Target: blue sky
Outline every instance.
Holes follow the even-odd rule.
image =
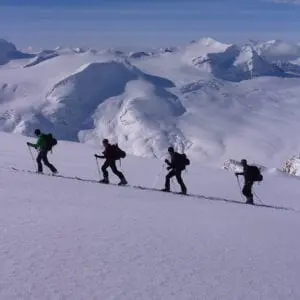
[[[294,2],[290,0],[269,0],[185,0],[181,1],[173,0],[58,0],[0,0],[0,37],[7,39],[21,47],[33,46],[35,48],[41,47],[70,46],[113,47],[136,46],[164,46],[182,44],[206,35],[225,42],[242,42],[252,39],[266,40],[278,38],[290,41],[300,41],[299,33],[300,25],[300,4],[273,3],[279,1]]]

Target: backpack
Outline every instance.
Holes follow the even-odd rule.
[[[126,156],[126,152],[119,148],[118,144],[114,144],[112,145],[111,146],[111,150],[113,154],[114,159],[117,160],[122,159],[120,158],[125,158]]]
[[[249,166],[249,172],[251,179],[251,180],[255,181],[260,182],[263,180],[263,177],[261,173],[259,168],[256,166]]]
[[[185,168],[186,166],[190,165],[190,161],[187,157],[186,154],[182,153],[184,154],[179,154],[178,152],[178,158],[179,158],[178,162],[181,167]]]
[[[53,146],[57,145],[57,140],[55,139],[51,133],[47,134],[44,135],[47,151],[48,151],[52,150]]]

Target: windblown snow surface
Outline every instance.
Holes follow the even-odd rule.
[[[83,144],[60,141],[49,158],[58,168],[62,176],[70,177],[79,176],[84,180],[39,175],[14,170],[10,168],[35,170],[26,146],[27,138],[15,134],[1,133],[0,178],[0,299],[10,300],[21,299],[160,299],[168,300],[199,299],[264,299],[300,299],[300,258],[299,228],[300,224],[299,181],[296,177],[288,177],[273,169],[265,170],[263,184],[255,186],[255,190],[265,205],[251,207],[241,203],[237,182],[233,173],[219,168],[205,167],[194,162],[184,175],[191,197],[97,183],[99,178],[93,154],[99,150]],[[162,188],[165,171],[159,176],[162,163],[159,159],[130,157],[122,161],[122,168],[130,184]],[[112,182],[117,182],[116,178],[111,176]],[[173,189],[179,189],[173,184]]]
[[[222,43],[209,38],[201,38],[199,41],[177,47],[125,53],[117,49],[90,50],[86,49],[66,49],[60,48],[44,50],[37,53],[22,53],[12,44],[0,39],[0,130],[28,135],[32,135],[33,130],[38,127],[45,131],[51,131],[60,139],[96,145],[105,137],[117,142],[130,154],[145,157],[162,157],[167,146],[172,144],[180,151],[184,151],[196,161],[219,165],[226,159],[233,158],[239,159],[243,157],[280,168],[287,158],[298,153],[300,148],[298,134],[300,123],[299,87],[300,83],[300,46],[276,40],[263,43],[252,43],[244,45],[231,45]]]

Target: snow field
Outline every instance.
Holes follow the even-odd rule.
[[[298,180],[269,171],[264,174],[265,182],[255,189],[261,198],[269,205],[286,207],[292,210],[246,206],[225,201],[215,201],[155,192],[143,191],[125,187],[118,187],[12,171],[7,167],[33,168],[25,145],[26,137],[1,133],[0,182],[1,203],[0,218],[0,298],[7,299],[229,299],[298,299],[300,294],[299,285],[299,243],[297,238],[299,223],[299,197]],[[239,201],[239,195],[235,177],[229,172],[202,166],[194,163],[184,176],[190,192]],[[85,145],[59,142],[50,158],[59,169],[61,174],[97,179],[97,172],[93,156],[94,149]],[[122,163],[122,168],[132,184],[151,186],[162,164],[159,160],[128,157]],[[156,185],[163,184],[163,176]]]

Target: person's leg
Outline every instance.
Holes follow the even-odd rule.
[[[187,189],[183,181],[182,177],[181,173],[182,175],[182,171],[176,171],[176,177],[177,181],[179,184],[181,188],[182,193],[185,194],[187,193]]]
[[[173,170],[172,170],[166,175],[165,182],[165,186],[164,191],[170,191],[170,179],[176,175],[175,171]]]
[[[101,168],[103,175],[103,179],[100,181],[104,183],[109,183],[109,174],[107,170],[107,169],[109,166],[110,165],[108,160],[105,160],[105,161]]]
[[[116,166],[116,161],[114,160],[110,162],[110,166],[113,173],[120,179],[120,183],[118,184],[127,184],[127,182],[122,172],[119,171]]]
[[[246,198],[247,199],[246,203],[253,203],[253,197],[252,190],[253,182],[245,182],[242,192],[243,194]]]
[[[50,163],[49,163],[47,155],[47,151],[42,151],[39,153],[42,153],[42,160],[45,165],[46,166],[50,169],[52,173],[57,173],[57,169]]]
[[[43,168],[42,164],[41,160],[42,162],[42,152],[39,152],[37,157],[36,160],[38,167],[38,172],[42,173],[43,172]]]

